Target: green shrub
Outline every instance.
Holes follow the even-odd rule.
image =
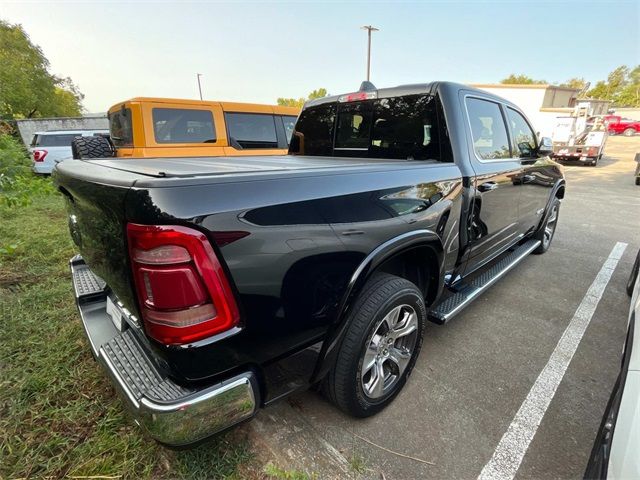
[[[0,134],[0,206],[12,207],[23,206],[30,204],[34,196],[52,194],[55,190],[49,179],[36,177],[30,170],[31,161],[27,151],[20,141],[7,134]]]

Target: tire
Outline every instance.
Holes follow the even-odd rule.
[[[549,249],[555,233],[559,216],[560,201],[558,198],[554,197],[550,206],[549,214],[547,216],[544,224],[536,233],[533,238],[541,241],[540,245],[531,253],[538,254],[543,254]]]
[[[632,296],[635,284],[638,279],[638,275],[640,270],[640,252],[639,250],[632,268],[631,273],[626,286],[626,291],[629,296]]]
[[[103,136],[97,135],[95,136],[79,136],[74,138],[71,144],[73,159],[109,158],[115,156],[115,151],[109,139]]]
[[[635,180],[635,184],[636,186],[640,186],[640,177],[636,177]]]
[[[628,128],[623,131],[623,135],[627,137],[631,137],[635,135],[636,131],[632,128]]]
[[[608,133],[609,136],[614,136],[616,135],[616,131],[614,130],[609,130]]]
[[[402,278],[387,274],[378,274],[367,283],[355,302],[347,320],[347,329],[338,352],[336,362],[324,380],[323,392],[338,408],[355,417],[366,417],[376,414],[390,404],[403,387],[414,366],[422,344],[426,319],[426,309],[422,294],[416,285]]]

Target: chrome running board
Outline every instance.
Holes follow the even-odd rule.
[[[540,240],[529,240],[504,256],[491,267],[466,284],[463,280],[456,293],[446,298],[441,302],[433,307],[428,314],[429,320],[439,324],[446,323],[454,317],[474,300],[495,283],[540,245]]]

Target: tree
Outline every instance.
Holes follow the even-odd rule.
[[[629,72],[627,76],[627,83],[616,96],[616,104],[620,106],[640,107],[640,65],[638,65]]]
[[[564,87],[578,89],[582,90],[582,89],[586,87],[587,83],[587,82],[584,78],[580,77],[573,77],[575,78],[571,78],[564,82],[559,85],[560,87]]]
[[[589,90],[587,94],[590,98],[610,100],[616,106],[640,107],[640,65],[631,69],[627,66],[623,65],[613,70],[608,76],[606,81],[602,80],[597,82],[593,89]]]
[[[277,98],[277,104],[283,106],[289,106],[301,108],[307,100],[310,100],[327,96],[327,90],[324,88],[320,88],[311,92],[310,92],[307,98],[301,98],[297,99],[291,98]]]
[[[510,74],[509,76],[501,80],[500,83],[505,84],[547,84],[546,80],[536,80],[532,78],[522,74]]]
[[[68,78],[64,79],[57,77],[49,72],[49,63],[40,48],[32,43],[22,26],[10,24],[0,19],[0,117],[7,119],[41,116],[76,116],[80,114],[82,109],[81,101],[83,96]]]

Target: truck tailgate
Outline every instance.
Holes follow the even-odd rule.
[[[128,308],[136,308],[130,277],[127,256],[125,206],[125,197],[139,176],[91,163],[73,160],[60,163],[54,171],[54,180],[65,199],[67,209],[70,234],[82,256],[93,272],[103,279]]]

